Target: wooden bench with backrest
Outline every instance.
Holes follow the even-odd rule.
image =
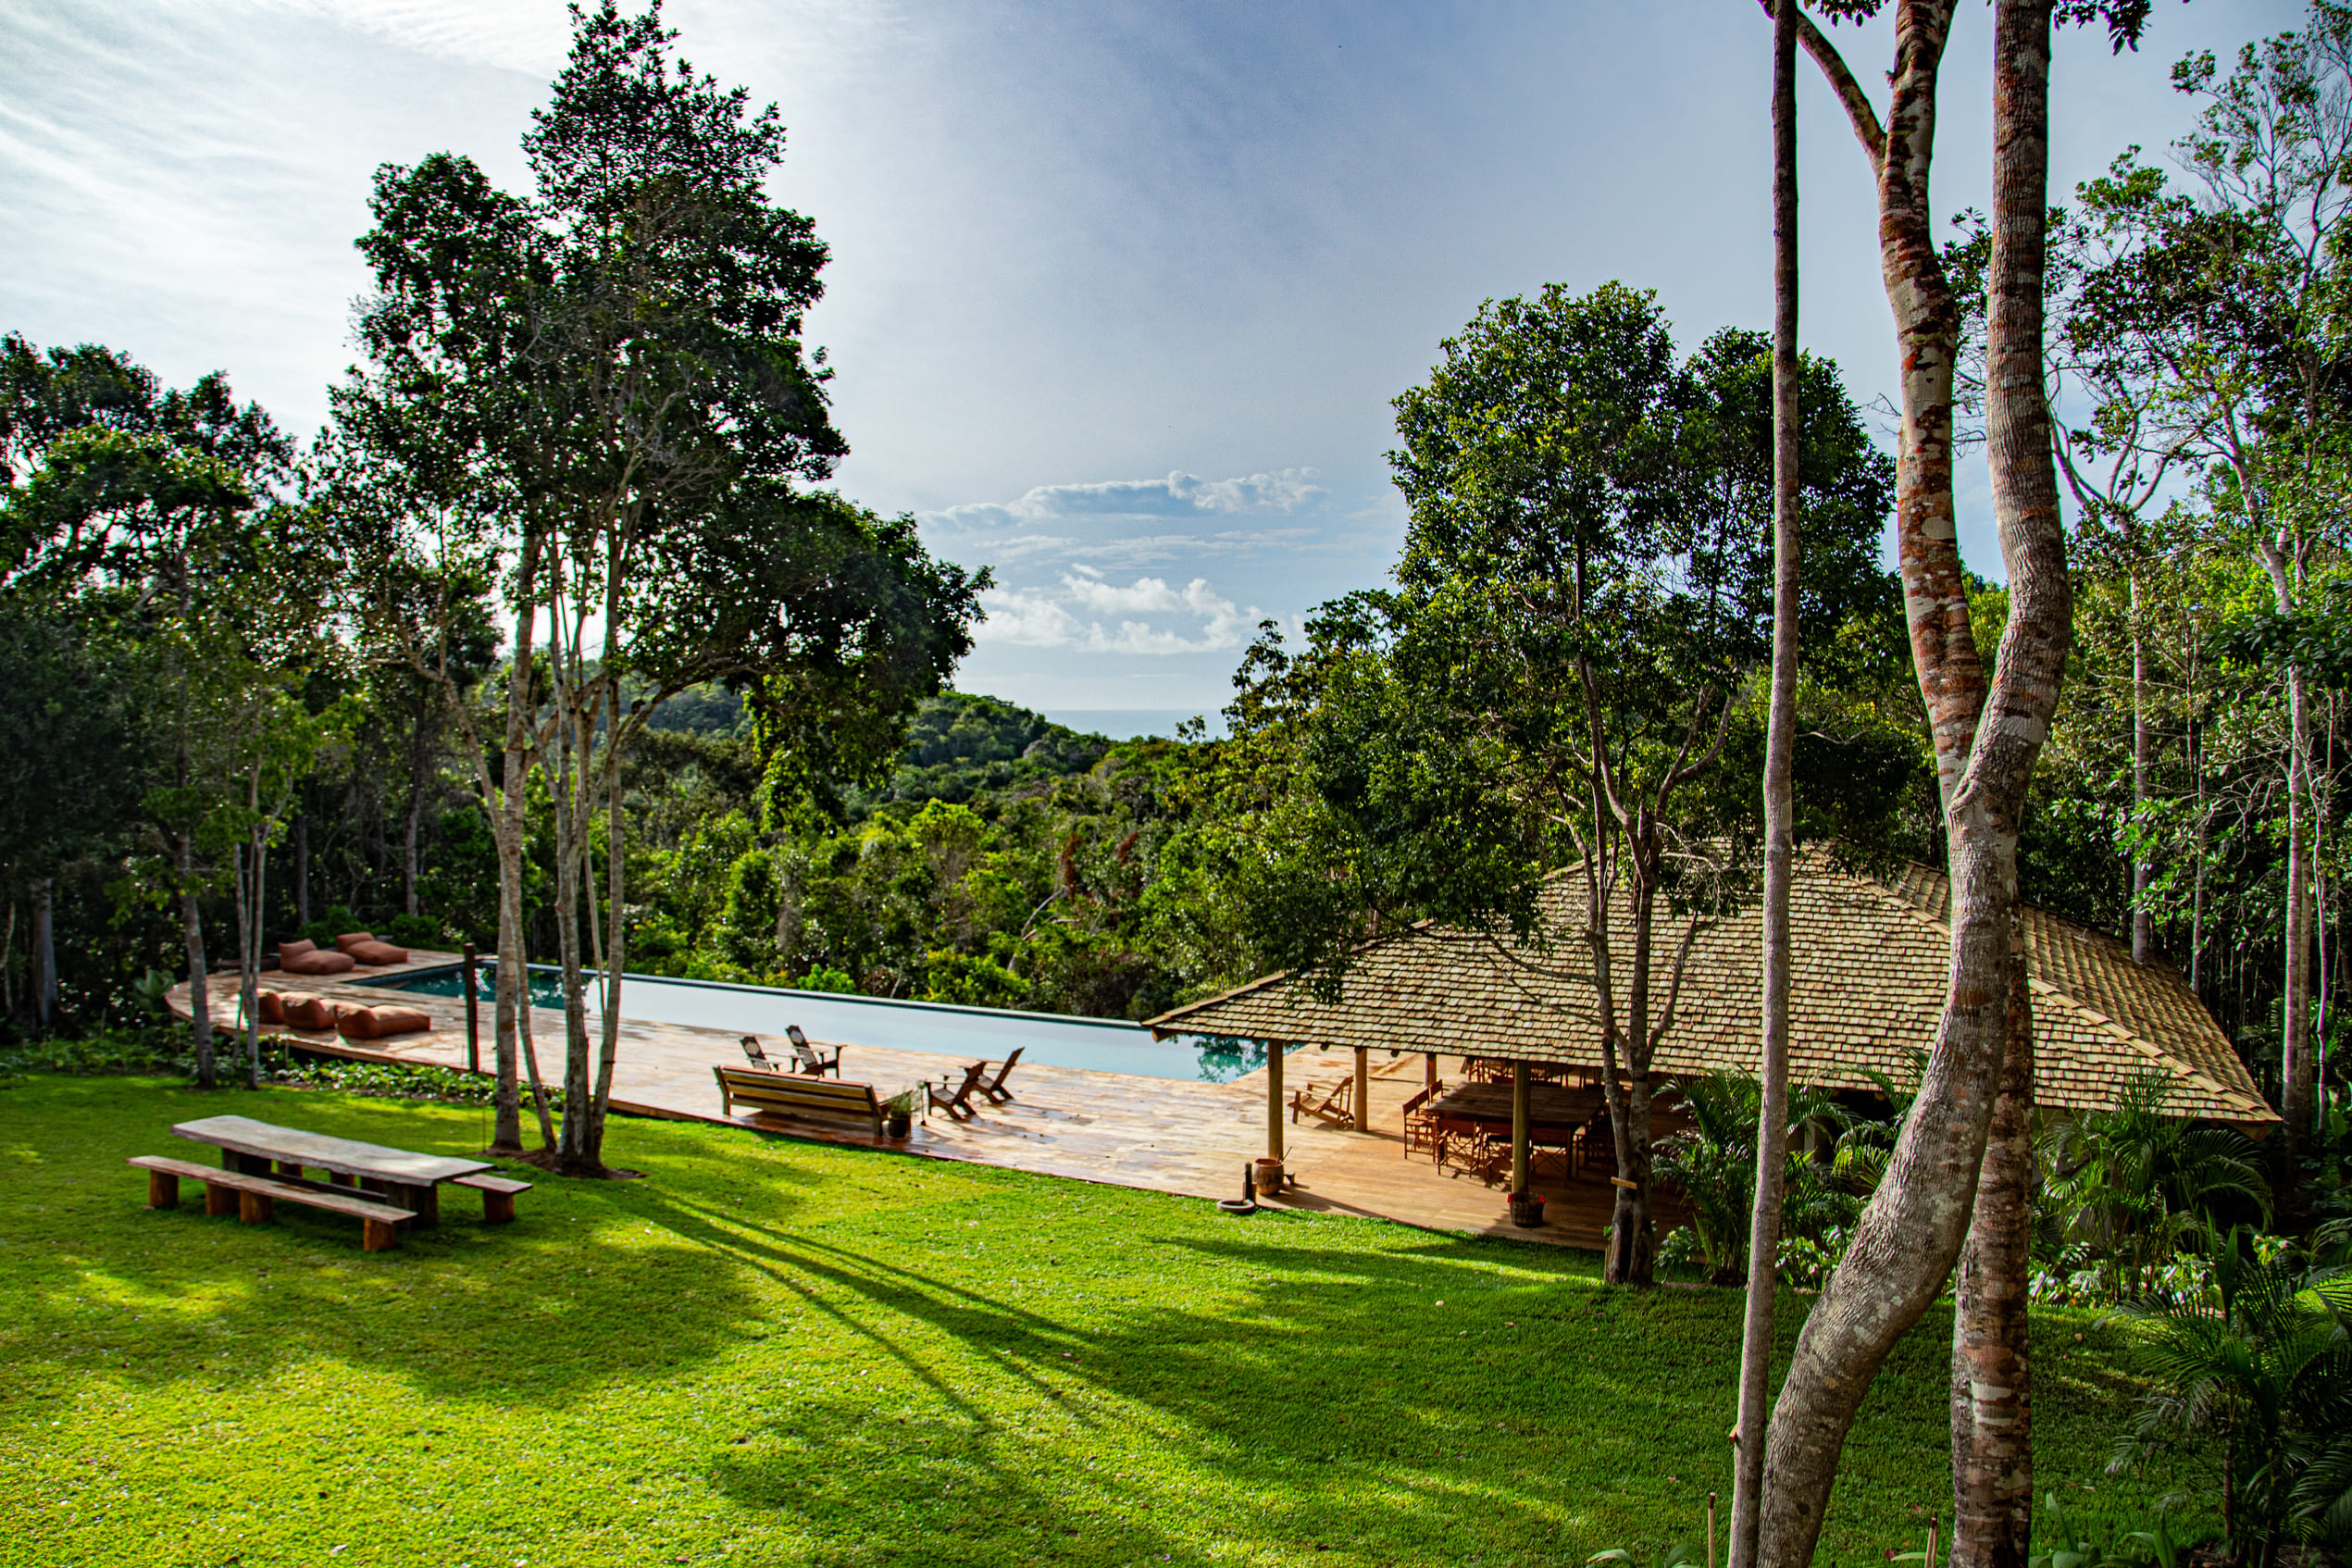
[[[283,1201],[361,1219],[365,1251],[382,1251],[397,1245],[398,1226],[415,1218],[415,1212],[316,1184],[233,1171],[168,1157],[133,1156],[126,1163],[149,1172],[149,1208],[167,1209],[178,1207],[180,1180],[184,1177],[205,1183],[206,1214],[223,1214],[234,1207],[243,1224],[268,1223],[275,1201]]]
[[[869,1123],[877,1138],[881,1136],[884,1111],[870,1083],[823,1079],[715,1064],[714,1073],[723,1096],[724,1114],[732,1117],[737,1102],[763,1111],[790,1116],[809,1118],[860,1119]]]

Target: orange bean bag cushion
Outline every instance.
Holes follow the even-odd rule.
[[[312,1030],[329,1030],[337,1027],[334,1008],[325,999],[314,996],[297,996],[289,994],[280,998],[280,1008],[285,1024],[297,1028]]]
[[[334,1004],[335,1028],[344,1037],[355,1039],[373,1039],[394,1035],[429,1030],[431,1027],[430,1016],[417,1009],[396,1006],[371,1007],[348,1004]]]
[[[374,966],[408,963],[409,954],[406,950],[380,941],[367,932],[341,934],[336,940],[338,949],[363,965]]]
[[[321,976],[342,973],[355,967],[355,959],[342,952],[319,951],[311,940],[281,940],[279,949],[280,969],[285,973]]]
[[[273,990],[263,989],[256,992],[256,1010],[258,1020],[263,1023],[282,1025],[285,1021],[280,993]]]

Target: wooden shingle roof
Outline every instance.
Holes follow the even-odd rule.
[[[1201,1033],[1326,1046],[1441,1052],[1598,1067],[1600,1056],[1588,959],[1581,944],[1557,940],[1550,952],[1513,954],[1485,937],[1429,923],[1361,949],[1336,1003],[1318,1001],[1303,979],[1281,973],[1151,1020],[1158,1034]],[[1943,874],[1914,865],[1882,881],[1805,856],[1792,891],[1794,1077],[1827,1089],[1869,1089],[1868,1071],[1901,1076],[1909,1049],[1930,1047],[1946,996],[1950,943]],[[2121,1082],[2159,1069],[2174,1078],[2172,1114],[2251,1125],[2277,1122],[2234,1049],[2178,972],[2166,964],[2134,964],[2122,943],[2029,907],[2025,923],[2037,1042],[2036,1091],[2039,1104],[2072,1110],[2108,1109]],[[1656,1056],[1663,1076],[1757,1070],[1761,912],[1752,904],[1698,935],[1685,974],[1674,1027]],[[1553,884],[1555,938],[1581,925],[1582,884],[1564,877]],[[1682,926],[1660,911],[1659,998]],[[1627,968],[1626,912],[1616,909],[1618,973]]]

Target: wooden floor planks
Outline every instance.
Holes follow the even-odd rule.
[[[614,1107],[626,1113],[740,1125],[794,1136],[1207,1198],[1238,1196],[1244,1165],[1265,1150],[1265,1068],[1228,1085],[1161,1079],[1021,1063],[1008,1082],[1017,1098],[959,1125],[935,1113],[904,1141],[877,1139],[868,1130],[754,1114],[723,1117],[711,1065],[743,1062],[735,1036],[721,1031],[624,1019],[615,1076]],[[1299,1186],[1271,1201],[1290,1207],[1597,1249],[1613,1201],[1605,1159],[1570,1180],[1540,1179],[1535,1185],[1549,1200],[1545,1225],[1527,1230],[1508,1224],[1500,1189],[1403,1152],[1402,1103],[1424,1083],[1425,1059],[1414,1053],[1388,1059],[1374,1053],[1369,1130],[1346,1132],[1309,1119],[1285,1124],[1288,1166]],[[431,1032],[366,1041],[273,1026],[269,1029],[317,1052],[360,1060],[467,1065],[463,999],[395,993],[433,1018]],[[879,1094],[960,1073],[972,1058],[849,1044],[842,1050],[842,1076],[873,1083]],[[1353,1069],[1351,1053],[1301,1049],[1286,1056],[1285,1090],[1328,1086]],[[264,985],[369,1005],[394,1000],[383,989],[330,977],[269,975]],[[552,1079],[561,1075],[564,1022],[560,1012],[534,1008],[530,1024],[542,1072]],[[238,1015],[235,975],[212,977],[212,1016],[221,1025]],[[368,977],[448,966],[454,955],[416,952],[408,964],[363,972]],[[1675,1194],[1656,1197],[1660,1234],[1684,1218]],[[491,1007],[480,1007],[480,1061],[491,1066]],[[1459,1081],[1461,1060],[1440,1057],[1446,1081]],[[184,1017],[190,999],[184,983],[168,999]]]

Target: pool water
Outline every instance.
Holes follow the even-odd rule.
[[[1260,1042],[1196,1036],[1161,1042],[1139,1026],[1114,1020],[971,1007],[629,974],[624,977],[623,1011],[628,1018],[781,1039],[788,1025],[798,1024],[811,1039],[1000,1060],[1018,1047],[1024,1062],[1156,1077],[1226,1083],[1265,1064],[1265,1052]],[[453,966],[361,982],[405,992],[447,997],[462,996],[463,970]],[[560,973],[551,966],[530,966],[531,1005],[553,1010],[563,1007]],[[491,1000],[494,964],[483,964],[477,982],[481,999]],[[589,1008],[595,1013],[596,992],[591,984]]]

